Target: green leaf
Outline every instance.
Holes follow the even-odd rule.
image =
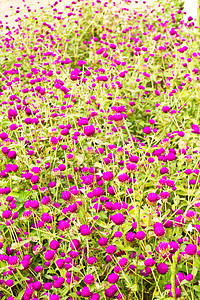
[[[200,292],[200,286],[195,285],[194,287],[195,291]]]

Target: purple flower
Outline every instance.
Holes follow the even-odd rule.
[[[85,135],[89,137],[93,136],[95,132],[95,129],[93,125],[88,125],[90,126],[85,126],[84,131]]]
[[[146,235],[144,231],[140,231],[136,232],[136,236],[135,234],[136,239],[141,240],[143,240],[144,239]]]
[[[55,252],[53,250],[49,250],[45,252],[44,255],[45,260],[50,261],[52,261],[53,260],[55,256]]]
[[[101,237],[98,241],[99,246],[106,246],[108,242],[108,239],[104,237]]]
[[[81,292],[82,297],[88,297],[92,296],[92,292],[90,292],[89,287],[85,286],[84,286]]]
[[[189,273],[189,274],[186,275],[185,279],[188,281],[192,281],[193,279],[193,275]]]
[[[116,213],[116,214],[112,216],[112,220],[116,225],[120,225],[124,223],[125,219],[125,217],[120,213]]]
[[[93,275],[91,274],[89,274],[84,277],[84,282],[86,285],[90,285],[94,283],[95,281],[95,279]]]
[[[175,288],[175,292],[176,298],[179,298],[181,295],[181,289],[177,288]],[[170,297],[174,297],[173,292],[172,294],[172,290],[170,290],[169,295]]]
[[[32,286],[35,291],[40,291],[42,289],[42,285],[40,281],[35,281],[37,282],[34,282]]]
[[[60,300],[60,296],[56,294],[52,294],[52,296],[51,294],[49,300]]]
[[[71,193],[68,191],[63,191],[62,194],[62,199],[68,201],[71,199]]]
[[[124,174],[120,174],[118,177],[118,180],[121,182],[127,182],[129,180],[129,176],[125,173],[122,173]]]
[[[197,252],[197,246],[194,244],[190,244],[185,247],[185,252],[186,254],[191,256],[196,254]]]
[[[169,269],[168,265],[164,263],[159,263],[157,266],[157,271],[158,273],[163,275],[167,273]]]
[[[128,232],[126,235],[126,240],[130,242],[133,242],[134,241],[136,237],[134,233],[132,232]]]
[[[161,198],[155,193],[149,193],[147,197],[147,203],[150,205],[156,205],[158,200]]]
[[[7,155],[9,157],[7,158],[14,159],[15,159],[17,155],[15,151],[9,151]]]
[[[116,246],[112,245],[109,245],[106,249],[106,253],[111,254],[111,255],[115,253],[117,249]]]
[[[94,265],[92,264],[96,263],[96,258],[94,257],[90,257],[87,259],[87,263],[90,265]]]
[[[108,172],[103,173],[103,179],[106,181],[111,181],[112,180],[114,176],[113,173],[108,171]]]
[[[144,265],[147,267],[153,267],[151,266],[155,265],[156,262],[155,261],[153,258],[148,258],[144,261]]]
[[[2,217],[5,219],[10,219],[12,216],[12,212],[10,210],[6,210],[2,213]]]
[[[151,132],[151,128],[147,126],[148,127],[144,127],[143,129],[143,133],[148,134],[152,133]]]
[[[49,245],[52,250],[57,250],[59,248],[60,244],[58,241],[54,240],[50,242],[50,245]]]
[[[107,281],[110,283],[116,283],[118,281],[119,277],[119,275],[114,273],[112,273],[108,275]]]
[[[105,290],[105,294],[106,298],[110,298],[109,299],[113,298],[117,291],[115,290],[117,289],[114,289],[110,287],[111,288],[109,288]]]

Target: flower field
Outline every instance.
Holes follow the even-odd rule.
[[[113,2],[74,1],[62,11],[57,10],[57,1],[46,10],[41,9],[34,13],[30,10],[24,18],[16,17],[17,29],[1,26],[0,43],[0,287],[0,300],[104,300],[108,299],[137,300],[165,300],[174,299],[195,300],[200,298],[200,142],[199,135],[200,101],[199,36],[191,17],[184,23],[183,4],[176,0],[165,3],[157,9],[150,7],[143,11],[135,10],[127,3],[119,7]]]

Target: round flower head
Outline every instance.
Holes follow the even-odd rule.
[[[87,259],[87,263],[90,265],[94,265],[92,264],[96,263],[96,258],[94,257],[90,257]]]
[[[155,261],[153,258],[148,258],[144,261],[144,265],[147,267],[153,267],[151,266],[155,265],[156,262]]]
[[[102,188],[100,187],[98,187],[93,190],[93,194],[95,197],[99,197],[104,195],[104,192]]]
[[[61,277],[57,278],[53,283],[53,287],[55,288],[59,288],[62,287],[63,284],[65,280],[63,277]]]
[[[175,253],[179,248],[179,244],[177,242],[173,241],[172,241],[170,242],[169,243],[170,249],[170,253]]]
[[[185,275],[182,273],[177,273],[175,280],[175,282],[176,286],[180,285],[183,280],[185,279]]]
[[[85,126],[84,131],[85,135],[89,137],[93,136],[95,132],[95,129],[93,125],[88,125],[90,126]]]
[[[156,237],[161,238],[165,236],[165,230],[162,224],[163,223],[155,223],[154,226],[154,232],[156,236]]]
[[[159,263],[157,266],[157,271],[158,273],[163,275],[167,273],[169,269],[168,265],[164,263]]]
[[[17,155],[15,151],[9,151],[7,155],[9,157],[7,158],[14,159],[15,159]]]
[[[80,241],[76,239],[73,239],[71,243],[70,242],[70,246],[73,250],[78,249],[79,249],[80,245]]]
[[[114,176],[112,172],[107,172],[103,173],[103,180],[107,181],[111,181],[112,180]]]
[[[166,242],[160,242],[158,248],[159,252],[163,255],[169,252],[170,248],[170,245]]]
[[[90,230],[89,226],[85,225],[81,225],[79,229],[80,229],[80,232],[82,236],[86,236],[91,234],[91,230]]]
[[[125,219],[125,217],[120,213],[116,213],[116,214],[112,216],[112,220],[116,225],[120,225],[124,223]]]
[[[129,177],[126,173],[122,173],[124,174],[120,174],[118,177],[118,180],[123,183],[129,181]]]
[[[188,281],[192,281],[193,279],[193,275],[189,273],[189,274],[186,275],[185,279]]]
[[[147,203],[151,206],[156,206],[157,202],[160,198],[156,193],[149,193],[147,197]]]
[[[181,290],[179,288],[175,288],[175,291],[176,299],[180,297],[181,295]],[[173,294],[172,290],[170,290],[169,295],[170,297],[174,297]]]
[[[194,244],[190,244],[188,245],[187,245],[185,249],[185,253],[190,256],[195,255],[197,252],[197,246]]]
[[[102,246],[100,247],[105,246],[106,246],[108,242],[108,239],[104,237],[101,237],[98,241],[99,246]]]
[[[35,291],[40,291],[42,289],[42,285],[40,281],[35,281],[37,282],[34,282],[32,286]]]
[[[150,134],[152,130],[151,129],[151,128],[147,126],[148,127],[144,127],[143,129],[143,133],[148,134]]]
[[[140,231],[136,232],[136,236],[135,234],[136,239],[141,240],[143,240],[144,239],[146,235],[144,231]]]
[[[59,248],[60,244],[58,241],[54,240],[50,242],[50,245],[49,245],[52,250],[57,250]]]
[[[84,282],[86,285],[90,285],[94,283],[95,281],[95,279],[93,275],[91,274],[89,274],[84,277]]]
[[[6,210],[2,213],[2,217],[5,219],[10,219],[12,216],[12,212],[10,210]]]
[[[65,264],[65,260],[61,258],[57,260],[55,261],[57,262],[55,262],[58,268],[61,269],[63,268]]]
[[[55,252],[53,250],[49,250],[44,253],[45,260],[50,261],[52,261],[53,260],[55,256]]]
[[[97,293],[93,294],[89,299],[90,300],[99,300],[100,298],[99,294]]]
[[[112,245],[109,245],[106,249],[106,253],[111,254],[111,255],[115,253],[117,249],[116,246]]]
[[[62,199],[68,201],[70,200],[72,195],[71,194],[69,191],[63,191],[62,194]]]
[[[13,267],[18,265],[19,261],[19,258],[16,256],[11,256],[13,257],[9,257],[8,262],[9,265]]]
[[[185,218],[187,221],[193,221],[191,220],[195,219],[196,215],[196,212],[192,210],[188,210],[186,213]]]
[[[52,294],[52,296],[51,294],[49,300],[60,300],[60,296],[56,294]]]
[[[122,267],[126,266],[128,263],[128,259],[126,258],[121,258],[119,261],[119,265]]]
[[[81,292],[82,297],[88,297],[92,296],[92,292],[90,292],[89,287],[85,286],[84,286]]]
[[[126,235],[126,239],[127,241],[132,243],[135,239],[136,237],[136,235],[132,232],[128,232]]]
[[[114,289],[110,288],[109,288],[105,290],[105,296],[108,298],[112,299],[114,296],[116,292]]]
[[[116,283],[118,281],[119,277],[119,275],[114,273],[112,273],[108,275],[107,281],[110,283]]]

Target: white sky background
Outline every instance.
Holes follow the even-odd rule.
[[[197,4],[198,0],[185,0],[184,10],[187,14],[185,15],[184,20],[185,20],[190,16],[194,18],[192,19],[197,19]]]

